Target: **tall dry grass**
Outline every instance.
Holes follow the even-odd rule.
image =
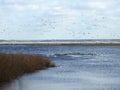
[[[33,54],[32,55],[22,54],[10,54],[0,53],[0,82],[4,82],[9,81],[18,77],[19,76],[24,75],[22,74],[33,72],[37,70],[46,69],[46,68],[55,66],[51,61],[50,59],[41,55],[37,55]]]

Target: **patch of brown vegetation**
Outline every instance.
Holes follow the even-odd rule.
[[[55,66],[51,61],[50,59],[41,55],[31,54],[33,55],[21,54],[10,54],[0,53],[0,82],[4,82],[9,81],[18,77],[19,76],[24,75],[22,74],[33,72],[37,70],[45,69],[49,67],[53,67]]]

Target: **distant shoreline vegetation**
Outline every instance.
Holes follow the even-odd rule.
[[[30,44],[35,45],[33,44],[38,45],[36,44],[41,45],[89,45],[87,46],[92,45],[101,45],[99,46],[104,45],[116,45],[120,46],[120,39],[78,39],[80,40],[76,39],[63,40],[61,39],[53,39],[51,40],[0,40],[0,45],[14,45],[12,44],[18,45],[16,44],[20,45],[18,44],[22,45],[20,44],[28,45],[32,45]]]
[[[0,53],[0,83],[7,82],[17,78],[18,77],[27,73],[29,73],[33,72],[37,70],[40,70],[45,69],[51,67],[55,67],[55,65],[56,64],[52,63],[50,59],[46,57],[41,55],[31,54],[32,55],[24,54],[12,54]]]

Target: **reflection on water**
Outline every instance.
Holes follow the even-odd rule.
[[[89,47],[75,46],[47,46],[47,48],[44,46],[39,46],[33,47],[35,46],[30,46],[29,48],[31,51],[31,53],[41,53],[50,56],[50,57],[57,65],[57,67],[53,68],[49,68],[49,69],[36,72],[31,74],[25,75],[17,80],[13,81],[13,82],[6,85],[0,88],[0,90],[120,90],[120,57],[119,55],[120,51],[120,47],[118,46],[108,46],[104,47],[100,46]],[[22,46],[17,46],[17,49],[19,52],[20,48],[24,48],[25,53],[26,52],[29,51],[28,48],[21,45]],[[4,45],[2,48],[3,52],[4,47]],[[70,53],[68,54],[67,55],[63,53]],[[80,53],[84,53],[86,55],[84,55]],[[56,51],[57,53],[59,55],[56,55]],[[91,53],[90,55],[87,53]],[[48,51],[49,48],[49,53]],[[71,53],[76,53],[74,54]],[[78,53],[79,51],[79,55]]]

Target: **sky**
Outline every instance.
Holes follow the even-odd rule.
[[[33,40],[62,39],[120,39],[120,0],[0,0],[0,40]]]

